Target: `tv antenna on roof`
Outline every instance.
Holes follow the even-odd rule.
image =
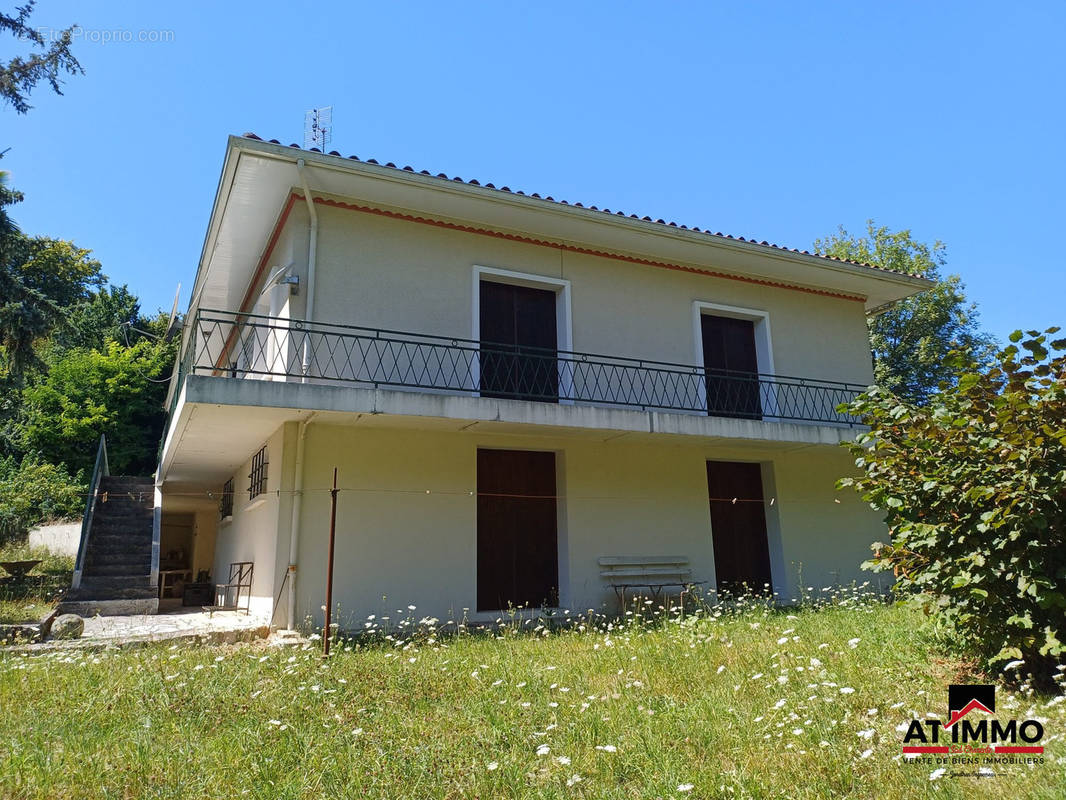
[[[332,122],[332,106],[327,106],[310,110],[305,113],[304,136],[304,149],[317,148],[323,153],[327,152],[327,146],[332,140],[333,127]]]

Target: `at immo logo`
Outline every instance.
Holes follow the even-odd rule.
[[[911,722],[903,741],[902,753],[1019,753],[1042,754],[1045,748],[1037,744],[1045,734],[1041,722],[1032,719],[1021,721],[1011,719],[1004,721],[990,716],[995,714],[995,687],[991,685],[950,685],[948,695],[948,718],[946,722],[936,719],[916,719]]]

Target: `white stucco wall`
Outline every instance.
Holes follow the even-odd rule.
[[[358,626],[368,614],[461,617],[466,608],[471,619],[495,618],[496,614],[476,615],[476,450],[480,446],[557,451],[561,489],[559,538],[561,605],[576,611],[614,607],[614,595],[600,577],[596,558],[611,555],[687,555],[697,580],[715,581],[705,465],[707,459],[761,461],[772,476],[767,486],[768,513],[775,584],[786,601],[796,595],[800,579],[816,587],[867,578],[859,569],[871,542],[884,534],[878,517],[851,495],[834,491],[835,479],[847,471],[851,462],[844,450],[815,447],[789,454],[780,450],[594,441],[574,437],[502,436],[312,424],[308,431],[297,600],[299,622],[309,615],[320,625],[324,596],[330,481],[334,465],[340,474],[334,600],[342,626]]]
[[[777,491],[782,500],[778,511],[782,533],[784,563],[791,576],[788,596],[793,599],[801,586],[818,592],[824,587],[847,583],[854,579],[887,589],[893,581],[882,575],[860,570],[857,566],[872,556],[870,545],[876,541],[885,541],[888,535],[881,512],[875,512],[851,490],[835,490],[835,482],[839,478],[856,472],[852,457],[840,448],[810,448],[787,453],[774,460]]]
[[[834,492],[834,481],[851,467],[845,451],[819,444],[794,451],[766,439],[717,448],[705,431],[686,443],[676,414],[653,429],[679,435],[603,441],[616,433],[541,433],[531,426],[524,436],[434,432],[431,413],[420,412],[422,430],[316,423],[308,431],[297,594],[298,622],[307,614],[321,621],[331,471],[339,466],[341,479],[335,596],[343,620],[418,606],[418,613],[445,617],[475,608],[476,449],[483,446],[555,450],[566,488],[559,508],[561,604],[575,610],[612,606],[615,597],[599,577],[599,555],[687,555],[698,580],[715,580],[704,462],[709,458],[763,462],[767,495],[775,497],[768,516],[775,584],[784,599],[792,599],[801,584],[818,587],[865,577],[857,568],[883,530],[878,518],[850,494]],[[867,384],[873,377],[862,302],[639,264],[320,205],[315,321],[469,338],[475,333],[475,266],[488,267],[568,282],[572,350],[687,364],[700,362],[694,303],[706,303],[767,312],[771,334],[772,370],[777,374]],[[294,456],[300,410],[315,407],[296,400],[283,406],[293,414],[268,437],[268,493],[250,503],[247,496],[251,451],[236,471],[234,517],[217,525],[213,556],[214,580],[224,582],[230,561],[255,560],[254,608],[268,611],[281,588],[289,552]],[[306,206],[296,203],[268,260],[267,275],[282,267],[300,278],[299,293],[286,298],[284,289],[259,293],[253,311],[304,319],[308,298]],[[246,287],[234,284],[232,294],[242,298]],[[241,411],[225,405],[239,426]],[[337,405],[336,415],[358,413]],[[266,349],[251,358],[271,358]]]
[[[319,205],[319,235],[316,266],[315,321],[394,329],[453,337],[470,337],[473,330],[473,267],[484,266],[570,281],[573,351],[692,364],[698,364],[692,308],[696,301],[769,312],[774,368],[776,374],[869,384],[872,374],[864,308],[861,302],[644,265]],[[291,213],[269,263],[288,266],[301,279],[300,293],[292,298],[288,312],[296,319],[305,316],[307,284],[306,251],[307,209],[298,203]],[[256,311],[267,313],[269,293],[260,298]]]
[[[234,475],[234,498],[232,518],[219,522],[215,538],[212,577],[216,585],[228,581],[230,563],[242,561],[254,561],[251,609],[262,614],[271,610],[274,587],[280,502],[279,493],[283,480],[283,450],[284,428],[279,428],[266,442],[268,463],[266,492],[252,499],[248,497],[249,476],[251,469],[251,453]]]

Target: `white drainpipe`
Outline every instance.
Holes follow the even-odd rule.
[[[294,470],[294,493],[292,507],[289,562],[287,570],[289,582],[286,625],[290,630],[296,627],[296,585],[303,484],[303,466],[307,428],[316,413],[312,413],[301,424],[298,439]],[[306,168],[303,158],[297,160],[298,173],[310,217],[305,320],[313,321],[314,311],[318,223],[317,214],[305,172]],[[305,331],[302,350],[302,382],[307,383],[310,364],[309,339]]]
[[[305,439],[308,426],[317,412],[313,412],[301,423],[298,437],[294,469],[294,491],[292,507],[289,562],[288,567],[289,591],[287,601],[287,614],[286,623],[289,630],[295,630],[297,565],[298,555],[304,471],[303,466],[305,447]]]
[[[309,323],[314,317],[315,286],[318,222],[317,214],[305,173],[306,167],[305,162],[302,158],[297,160],[297,168],[309,213],[310,219],[308,258],[308,273],[305,318]],[[309,337],[305,332],[303,341],[302,356],[302,382],[306,383],[310,364]]]

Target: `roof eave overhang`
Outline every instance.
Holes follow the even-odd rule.
[[[298,182],[296,162],[304,159],[314,195],[353,198],[378,207],[405,209],[415,214],[453,219],[501,230],[521,231],[543,239],[601,246],[647,259],[674,260],[693,266],[707,265],[743,276],[802,286],[862,298],[867,312],[878,313],[897,301],[931,287],[931,280],[785,249],[530,196],[248,138],[230,136],[189,308],[198,307],[228,214],[250,218],[231,221],[258,227],[267,233],[257,230],[237,263],[229,263],[229,268],[244,271],[247,280],[269,237],[268,229]],[[260,210],[232,211],[230,201],[239,172],[246,182],[268,174],[271,191],[255,192],[257,201],[271,204],[269,215]]]

